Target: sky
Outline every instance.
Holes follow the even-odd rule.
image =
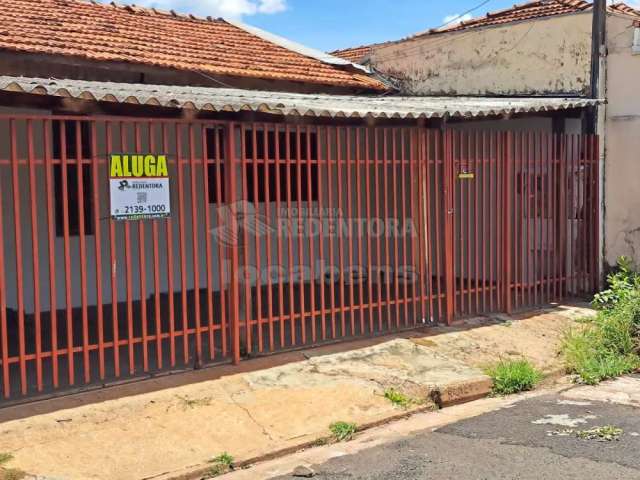
[[[200,15],[236,19],[316,49],[326,51],[397,39],[451,22],[483,15],[487,12],[509,8],[515,3],[525,3],[512,0],[120,0],[121,3],[128,3]],[[640,0],[627,0],[628,3],[640,8]]]
[[[218,16],[236,19],[311,47],[325,51],[396,39],[441,25],[476,7],[471,15],[475,16],[512,6],[515,0],[120,0],[120,3],[131,3],[204,16]]]

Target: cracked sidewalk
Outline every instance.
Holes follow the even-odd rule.
[[[0,452],[12,453],[14,459],[10,466],[47,478],[66,479],[143,479],[190,478],[207,467],[207,460],[226,451],[240,463],[303,447],[327,436],[329,423],[341,420],[354,422],[361,426],[375,425],[409,413],[482,396],[489,392],[490,382],[481,369],[500,358],[525,355],[547,372],[557,371],[561,366],[557,351],[563,332],[578,317],[590,313],[589,308],[567,306],[545,311],[516,315],[509,321],[486,317],[459,322],[453,327],[439,327],[394,338],[380,339],[378,344],[345,352],[311,356],[306,360],[263,370],[236,374],[212,380],[78,406],[0,423]],[[409,410],[396,409],[383,395],[385,389],[393,387],[423,401]]]

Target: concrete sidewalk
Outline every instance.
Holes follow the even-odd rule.
[[[231,454],[237,462],[245,462],[304,447],[328,436],[328,425],[339,420],[354,422],[360,426],[371,426],[418,410],[429,409],[487,395],[491,382],[482,372],[483,367],[501,358],[525,356],[549,373],[561,368],[558,348],[563,332],[576,318],[592,313],[587,307],[567,306],[546,311],[501,318],[480,318],[458,323],[453,327],[440,327],[401,338],[380,339],[377,344],[351,351],[320,355],[325,349],[309,350],[307,360],[258,371],[238,374],[178,387],[105,401],[3,422],[0,426],[0,453],[11,453],[14,458],[8,466],[47,478],[66,479],[109,479],[198,478],[207,467],[207,460],[223,452]],[[395,407],[382,395],[391,386],[421,401],[407,410]]]

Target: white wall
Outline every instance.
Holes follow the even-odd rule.
[[[582,94],[588,92],[590,80],[591,30],[591,15],[589,11],[576,14],[559,16],[447,33],[423,35],[375,47],[370,60],[378,70],[398,78],[403,89],[412,94],[425,95],[503,95]]]
[[[634,31],[633,19],[620,15],[609,15],[607,23],[608,48],[607,69],[606,143],[605,186],[604,196],[605,208],[605,262],[610,265],[614,265],[618,256],[625,255],[633,259],[636,264],[640,266],[640,183],[638,179],[640,172],[640,55],[633,53],[632,48]]]

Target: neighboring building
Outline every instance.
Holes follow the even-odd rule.
[[[595,137],[582,135],[582,117],[597,102],[569,97],[414,97],[397,95],[387,82],[368,69],[243,25],[145,9],[69,0],[5,0],[0,6],[0,390],[3,402],[180,369],[196,368],[289,349],[425,326],[464,316],[530,307],[594,290],[597,278],[596,193],[597,166]],[[540,136],[539,129],[562,131],[575,136]]]
[[[580,0],[543,0],[528,3],[440,29],[427,31],[401,40],[337,51],[332,54],[372,66],[376,70],[394,78],[404,94],[424,96],[435,95],[462,96],[517,96],[522,95],[545,96],[565,95],[588,98],[591,87],[592,3]],[[605,266],[613,266],[620,255],[627,255],[640,265],[640,184],[636,182],[637,154],[640,149],[640,99],[637,80],[640,76],[640,12],[622,3],[607,6],[607,44],[602,92],[607,104],[601,108],[604,165],[603,220],[602,244]]]

